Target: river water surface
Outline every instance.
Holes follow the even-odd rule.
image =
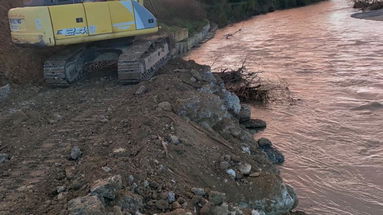
[[[332,0],[306,7],[276,12],[256,17],[218,31],[216,37],[192,52],[185,58],[194,60],[199,63],[210,65],[216,70],[225,67],[238,67],[246,57],[246,66],[252,71],[264,71],[263,78],[286,82],[293,96],[298,101],[293,104],[275,103],[262,107],[254,106],[253,115],[268,122],[268,128],[256,137],[269,137],[279,149],[285,154],[286,162],[281,168],[285,181],[294,186],[300,199],[299,208],[313,215],[335,214],[340,215],[383,215],[383,22],[356,19],[349,17],[355,11],[347,0]],[[224,39],[225,34],[234,32],[239,29],[243,29],[230,39]]]

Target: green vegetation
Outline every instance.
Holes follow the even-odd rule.
[[[262,14],[276,10],[304,6],[313,3],[318,2],[323,0],[200,0],[204,5],[207,11],[208,18],[221,26],[234,22],[242,20],[254,15]]]
[[[252,16],[269,12],[276,10],[302,6],[321,1],[323,0],[145,0],[145,6],[154,13],[155,16],[158,17],[163,26],[176,26],[188,28],[190,33],[197,32],[206,22],[207,18],[220,26],[222,26],[245,19]]]
[[[157,18],[158,18],[163,29],[167,31],[172,31],[177,29],[177,27],[187,28],[190,34],[200,31],[208,22],[205,10],[199,2],[195,0],[145,0],[145,7],[152,11]]]

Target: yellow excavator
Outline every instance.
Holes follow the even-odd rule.
[[[44,77],[49,86],[68,86],[83,77],[90,68],[96,69],[109,64],[117,64],[118,80],[123,83],[135,83],[151,78],[156,71],[168,60],[170,55],[168,39],[140,40],[132,42],[131,37],[156,33],[159,28],[156,19],[150,11],[145,8],[143,0],[24,0],[24,7],[10,9],[8,14],[12,40],[15,44],[47,47],[54,46],[71,45],[47,59],[44,65]]]

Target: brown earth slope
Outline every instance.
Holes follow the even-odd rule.
[[[73,207],[87,207],[71,199],[86,196],[97,203],[99,207],[92,207],[100,211],[109,211],[119,215],[115,210],[133,213],[137,210],[147,214],[172,211],[179,207],[194,213],[199,211],[203,214],[226,214],[217,210],[227,211],[227,205],[220,200],[219,195],[207,191],[212,190],[226,193],[226,201],[231,205],[239,205],[259,209],[271,215],[286,213],[294,207],[296,202],[295,195],[291,188],[284,185],[277,169],[267,158],[249,132],[241,127],[234,113],[238,111],[238,100],[222,88],[222,83],[208,72],[208,68],[189,62],[175,61],[168,65],[159,76],[135,86],[122,86],[110,81],[87,81],[66,89],[25,88],[16,90],[7,101],[0,103],[0,154],[8,154],[10,159],[0,163],[0,214],[75,214]],[[87,196],[92,189],[96,180],[103,179],[115,175],[121,175],[122,183],[102,202],[91,196]],[[83,154],[76,160],[67,159],[74,146],[78,146]],[[190,191],[192,187],[204,187],[207,194],[198,195]],[[251,169],[246,174],[246,169],[250,164]],[[171,198],[174,191],[176,200]]]

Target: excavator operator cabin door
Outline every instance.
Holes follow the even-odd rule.
[[[63,5],[49,6],[55,38],[56,40],[88,36],[88,26],[83,4],[67,4]]]

